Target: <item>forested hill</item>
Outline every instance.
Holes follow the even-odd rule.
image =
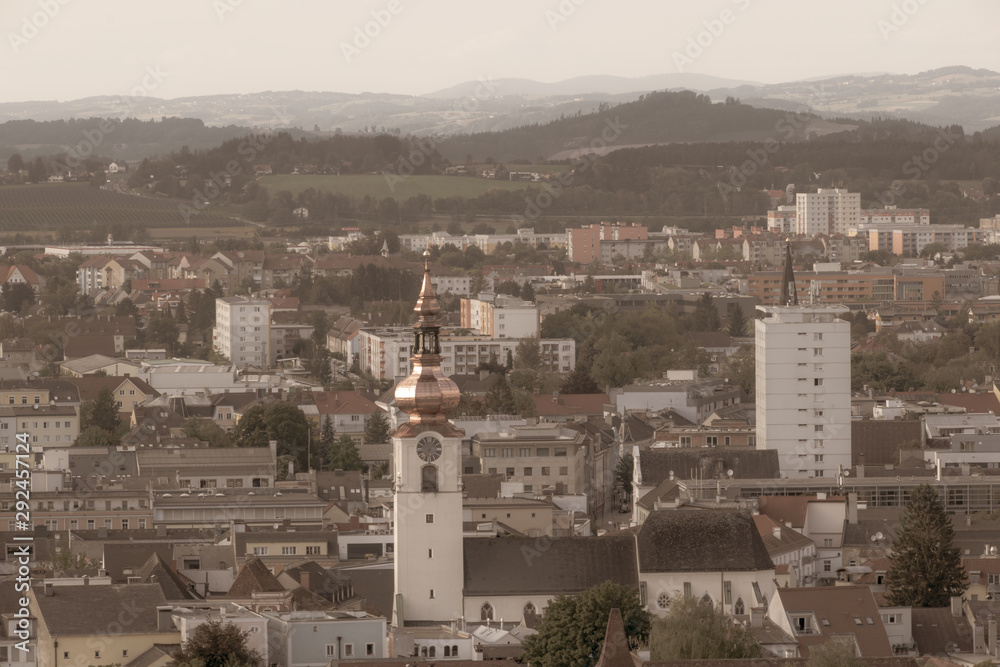
[[[688,91],[650,93],[635,101],[612,107],[603,106],[598,112],[563,118],[549,123],[525,126],[503,131],[452,136],[441,141],[438,148],[445,157],[457,162],[464,161],[470,154],[475,162],[491,157],[500,162],[525,159],[531,160],[572,157],[572,151],[589,148],[595,139],[602,139],[611,147],[652,144],[741,141],[762,141],[769,137],[784,141],[806,139],[852,129],[858,125],[858,120],[827,121],[812,114],[752,107],[732,99],[713,104],[709,97]],[[614,132],[609,127],[608,122],[621,124],[623,130],[611,141],[606,141]]]
[[[249,134],[253,129],[234,125],[219,127],[206,126],[200,119],[184,118],[165,118],[158,120],[95,118],[44,121],[26,120],[12,120],[0,124],[0,165],[16,152],[28,160],[36,156],[48,156],[63,153],[84,143],[94,155],[101,155],[111,159],[140,160],[145,157],[178,151],[185,146],[192,150],[207,149],[217,146],[230,139]],[[80,156],[89,157],[89,153]]]

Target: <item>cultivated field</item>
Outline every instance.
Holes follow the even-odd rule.
[[[296,195],[309,188],[327,192],[338,193],[360,199],[367,195],[377,199],[394,198],[400,201],[423,194],[427,195],[433,199],[454,196],[470,198],[478,197],[492,189],[498,189],[514,191],[526,189],[532,183],[503,181],[464,176],[412,176],[399,180],[392,176],[393,189],[386,176],[378,175],[280,175],[261,177],[258,182],[272,194],[285,189]],[[528,171],[530,167],[514,169]]]
[[[181,202],[114,193],[92,187],[89,183],[53,183],[12,186],[0,186],[0,231],[34,231],[67,227],[78,229],[88,228],[95,223],[134,223],[150,226],[173,227],[187,224],[178,207]],[[192,216],[191,225],[199,227],[216,227],[240,224],[227,217],[208,211]]]

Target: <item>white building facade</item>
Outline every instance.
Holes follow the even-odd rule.
[[[812,236],[819,234],[847,234],[850,229],[857,228],[860,219],[861,205],[860,193],[851,193],[844,189],[820,189],[815,193],[800,193],[796,195],[796,217],[797,233]]]
[[[851,461],[850,324],[838,317],[848,312],[847,307],[824,305],[759,307],[765,317],[756,320],[756,399],[757,449],[777,449],[781,474],[788,477],[835,477],[841,469],[849,469]]]
[[[269,301],[242,296],[236,296],[216,299],[216,322],[213,331],[213,348],[239,367],[253,366],[263,369],[269,367],[270,327],[270,311],[271,305]]]
[[[358,334],[359,364],[363,370],[377,378],[398,381],[411,373],[412,327],[390,327],[380,329],[360,329]],[[445,375],[462,375],[475,373],[479,364],[493,359],[502,364],[506,362],[508,353],[514,357],[520,338],[492,339],[486,336],[441,336],[441,369]],[[539,339],[543,370],[558,373],[568,373],[574,369],[576,357],[575,340],[571,338]]]

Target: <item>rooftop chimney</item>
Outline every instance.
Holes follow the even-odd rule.
[[[171,606],[156,606],[157,616],[157,632],[171,632],[174,628],[171,616],[172,608]]]

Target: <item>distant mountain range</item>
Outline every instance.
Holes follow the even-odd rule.
[[[616,76],[583,76],[552,83],[543,83],[528,79],[504,79],[467,82],[422,96],[434,99],[446,99],[482,96],[482,91],[493,87],[495,95],[514,95],[528,97],[543,97],[594,94],[616,95],[663,90],[681,90],[707,91],[714,89],[762,85],[751,82],[740,81],[693,73],[675,73],[632,78]]]
[[[0,122],[30,119],[38,121],[126,116],[140,119],[181,118],[197,119],[229,136],[238,136],[254,128],[270,127],[301,128],[297,134],[325,136],[332,132],[387,132],[445,137],[482,133],[492,133],[568,119],[634,100],[651,91],[697,90],[719,102],[731,96],[753,107],[783,110],[810,109],[828,119],[867,119],[878,116],[909,119],[935,125],[960,124],[969,133],[1000,125],[1000,73],[963,67],[949,67],[911,75],[879,74],[851,75],[781,84],[762,84],[694,74],[666,74],[643,77],[585,76],[547,84],[522,78],[467,82],[421,96],[374,93],[351,94],[330,92],[272,91],[241,95],[219,95],[169,99],[99,96],[64,102],[52,101],[0,103]],[[217,131],[187,142],[182,138],[147,146],[115,144],[113,158],[135,159],[137,150],[175,151],[185,144],[194,149],[219,140]],[[0,159],[14,150],[29,154],[52,150],[51,141],[21,139],[0,132]],[[663,141],[725,141],[725,132],[714,132],[711,138],[681,129],[664,133]],[[562,144],[572,151],[572,142]]]

